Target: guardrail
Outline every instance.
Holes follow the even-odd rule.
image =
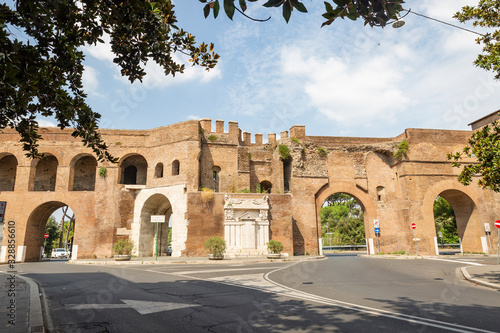
[[[366,245],[334,245],[330,246],[323,246],[323,250],[344,250],[348,249],[349,250],[366,249]]]

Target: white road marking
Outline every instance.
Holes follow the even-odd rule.
[[[171,274],[185,275],[194,274],[210,273],[215,272],[215,273],[224,272],[234,272],[239,271],[260,270],[269,270],[269,268],[274,268],[272,267],[262,267],[260,268],[244,268],[224,269],[204,270],[195,271],[191,271],[171,272]]]
[[[307,293],[290,288],[270,280],[268,277],[271,273],[287,268],[299,262],[274,270],[263,275],[259,273],[235,276],[227,276],[211,278],[188,277],[197,280],[220,283],[270,293],[281,296],[304,300],[337,307],[359,312],[370,314],[421,325],[434,327],[450,331],[464,333],[476,332],[483,333],[495,333],[495,332],[431,319],[408,315],[404,314],[355,304],[331,299]],[[145,271],[168,275],[177,275],[174,273],[164,272],[152,270],[143,270],[136,268],[126,268],[131,269]]]
[[[180,309],[190,307],[201,306],[197,304],[189,304],[166,302],[143,301],[137,300],[122,300],[123,304],[69,304],[64,306],[70,310],[94,309],[97,310],[106,309],[127,308],[131,308],[135,310],[139,313],[143,315],[153,313]]]
[[[472,265],[480,266],[484,266],[484,264],[477,263],[469,261],[461,260],[451,260],[447,259],[431,258],[424,258],[428,260],[443,261],[457,263],[462,263]]]

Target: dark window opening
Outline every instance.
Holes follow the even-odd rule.
[[[124,169],[124,184],[136,184],[137,182],[137,168],[134,166],[129,166]]]

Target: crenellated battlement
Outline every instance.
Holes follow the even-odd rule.
[[[204,118],[199,120],[200,128],[208,135],[212,134],[227,135],[237,143],[240,145],[244,145],[248,146],[253,145],[263,145],[263,133],[256,133],[254,136],[254,141],[252,144],[252,134],[249,132],[243,131],[238,127],[238,122],[234,121],[228,121],[228,132],[224,131],[225,124],[224,120],[217,119],[215,122],[215,132],[212,131],[212,120],[209,118]],[[276,142],[276,133],[269,133],[267,143],[272,143]],[[285,132],[281,132],[281,138],[288,138],[288,131],[283,131]],[[305,137],[305,126],[295,126],[292,128],[299,127],[303,127],[303,137]]]

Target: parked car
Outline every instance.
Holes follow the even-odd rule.
[[[69,258],[70,254],[70,253],[63,248],[57,248],[53,249],[51,254],[51,258]]]

